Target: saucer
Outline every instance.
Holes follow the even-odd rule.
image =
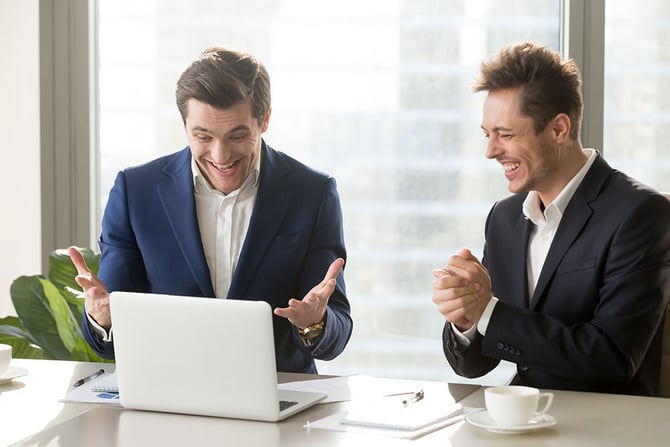
[[[552,426],[556,424],[556,419],[552,416],[546,413],[537,413],[529,419],[528,423],[519,426],[503,427],[497,425],[491,418],[486,410],[475,412],[465,416],[466,421],[472,425],[482,428],[494,433],[513,434],[525,433]]]
[[[14,379],[20,377],[24,376],[28,374],[27,370],[23,368],[10,366],[4,373],[5,374],[0,375],[0,385],[8,383]]]

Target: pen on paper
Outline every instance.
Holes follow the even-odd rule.
[[[74,388],[78,387],[96,378],[105,373],[105,369],[101,369],[83,378],[76,381],[72,386]]]
[[[405,406],[421,401],[424,397],[424,392],[425,391],[421,390],[412,395],[411,397],[402,401],[403,405],[404,406]]]

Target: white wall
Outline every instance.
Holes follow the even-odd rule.
[[[0,317],[15,314],[9,293],[10,284],[17,276],[41,273],[40,135],[39,82],[39,29],[38,0],[0,0],[0,96],[3,100],[0,109],[0,144],[3,170],[0,180],[0,244],[3,254],[0,258]]]

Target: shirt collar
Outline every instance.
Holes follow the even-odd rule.
[[[193,179],[194,188],[196,192],[213,192],[226,195],[212,188],[205,176],[201,172],[198,165],[191,153],[191,168]],[[260,159],[262,156],[263,151],[261,149],[260,155],[256,160],[255,165],[249,173],[242,186],[237,191],[249,186],[256,188],[258,186],[260,175]]]
[[[536,191],[530,191],[523,203],[523,214],[537,226],[546,222],[547,218],[558,213],[558,216],[562,216],[567,206],[595,160],[598,153],[595,149],[585,148],[584,151],[588,158],[586,162],[578,172],[561,191],[555,199],[542,211],[539,195]]]

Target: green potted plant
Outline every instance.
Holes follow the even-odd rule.
[[[96,354],[83,338],[81,327],[82,316],[84,309],[84,299],[78,296],[80,288],[74,279],[77,272],[66,250],[58,249],[50,254],[48,279],[40,275],[22,276],[14,280],[10,288],[10,294],[17,316],[7,316],[0,319],[0,343],[13,345],[13,356],[17,358],[25,358],[109,362]],[[97,273],[100,255],[89,249],[79,248],[92,272]]]

